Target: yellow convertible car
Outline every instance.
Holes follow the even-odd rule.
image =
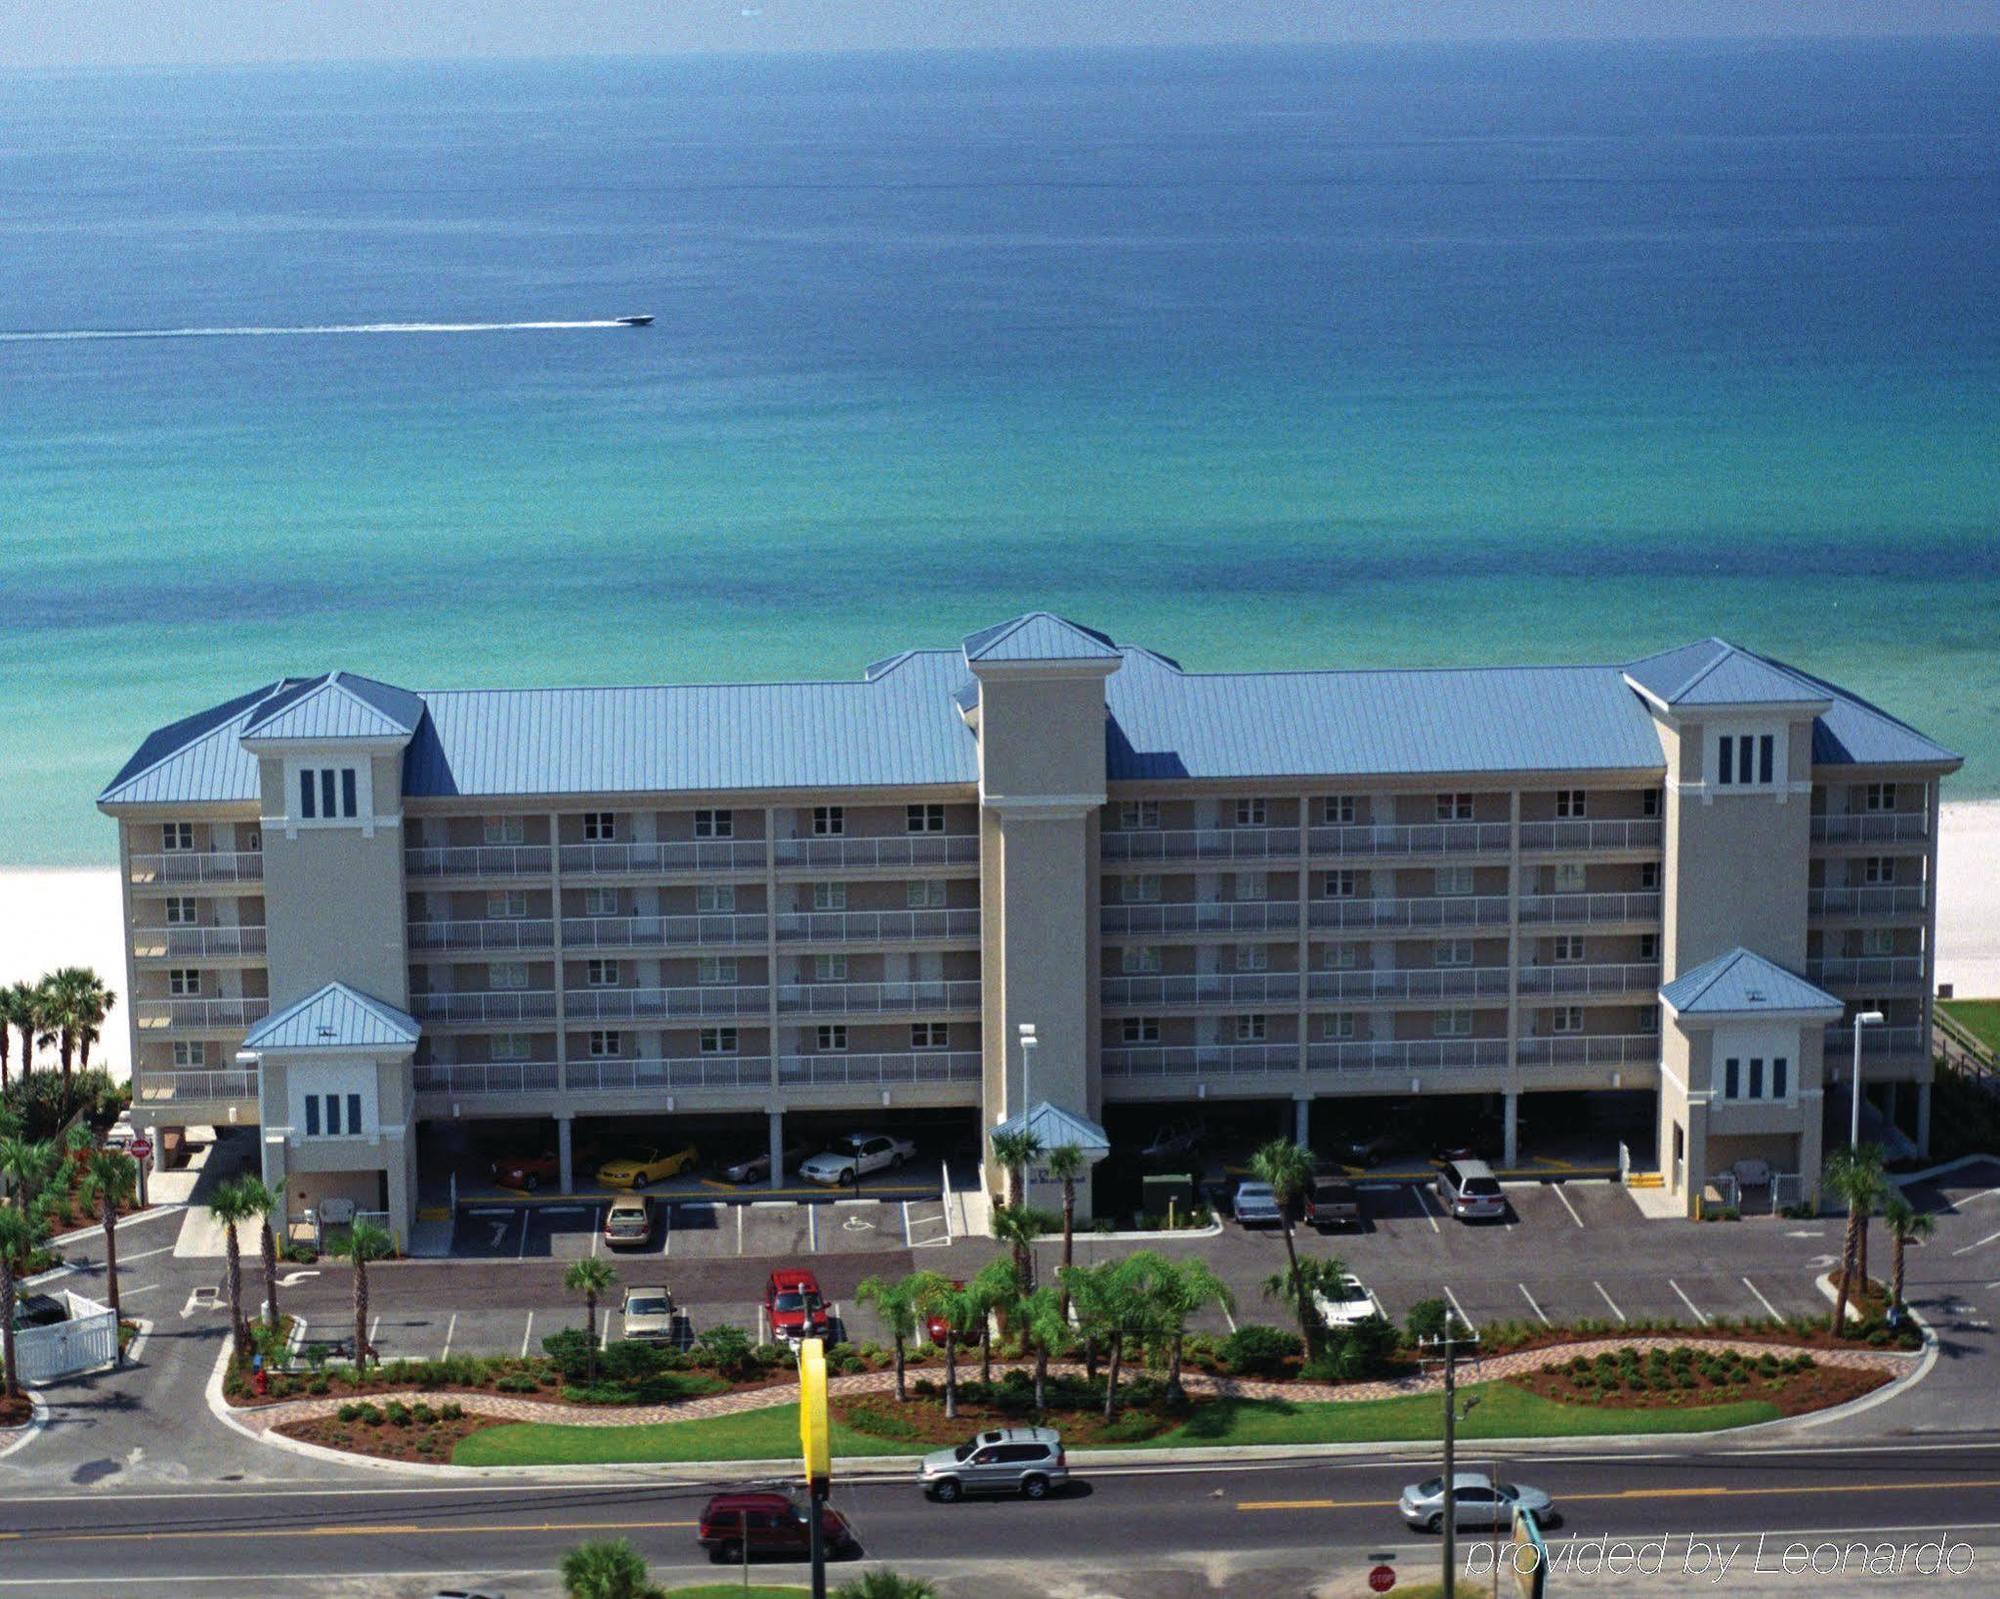
[[[653,1182],[668,1179],[693,1167],[699,1157],[696,1147],[691,1144],[678,1150],[668,1151],[655,1148],[643,1150],[633,1155],[606,1160],[599,1168],[596,1175],[598,1183],[606,1187],[643,1189]]]

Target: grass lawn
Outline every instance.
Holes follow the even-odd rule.
[[[708,1420],[608,1428],[525,1423],[500,1426],[471,1435],[457,1444],[452,1461],[467,1466],[625,1463],[787,1458],[800,1448],[796,1405]],[[1203,1407],[1192,1420],[1133,1448],[1431,1440],[1441,1434],[1441,1398],[1423,1395],[1368,1402],[1290,1404],[1282,1401],[1221,1401]],[[1782,1412],[1766,1400],[1746,1400],[1682,1409],[1626,1409],[1561,1403],[1504,1383],[1463,1388],[1482,1399],[1459,1429],[1460,1438],[1591,1436],[1715,1430],[1777,1419]],[[836,1422],[832,1442],[835,1455],[910,1454],[911,1445],[868,1437]]]
[[[1938,1007],[1995,1051],[2000,1053],[2000,999],[1955,999],[1947,1001],[1937,1001]]]
[[[663,1599],[799,1599],[809,1593],[808,1588],[793,1586],[780,1587],[759,1585],[746,1588],[736,1583],[708,1584],[664,1590]]]

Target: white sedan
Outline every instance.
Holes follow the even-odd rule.
[[[831,1186],[852,1187],[860,1177],[879,1170],[899,1168],[917,1152],[911,1141],[878,1134],[862,1133],[848,1135],[835,1141],[828,1149],[811,1157],[800,1165],[797,1174],[808,1181]]]
[[[1329,1327],[1349,1326],[1383,1314],[1381,1304],[1360,1279],[1351,1274],[1343,1274],[1337,1295],[1329,1295],[1316,1290],[1313,1295],[1314,1304],[1324,1324]]]

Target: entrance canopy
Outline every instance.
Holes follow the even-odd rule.
[[[1030,1130],[1045,1152],[1068,1145],[1073,1146],[1092,1159],[1101,1159],[1111,1151],[1108,1136],[1102,1127],[1084,1117],[1068,1112],[1046,1101],[1039,1101],[1023,1115],[1018,1115],[999,1124],[993,1130],[996,1135]]]

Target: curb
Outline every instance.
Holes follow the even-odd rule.
[[[31,1417],[25,1425],[7,1430],[17,1435],[0,1445],[0,1459],[4,1459],[25,1447],[47,1426],[49,1418],[49,1406],[39,1392],[23,1388],[31,1407]]]

